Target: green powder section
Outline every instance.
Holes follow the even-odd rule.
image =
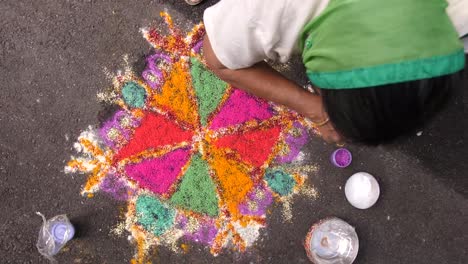
[[[267,182],[269,186],[273,191],[282,196],[288,195],[288,194],[292,193],[294,187],[296,183],[292,176],[280,170],[270,170],[272,171],[268,171],[265,175],[265,179]]]
[[[221,100],[224,94],[228,84],[224,82],[218,78],[202,64],[199,60],[195,58],[191,58],[191,71],[192,81],[198,100],[199,113],[200,115],[202,125],[206,125],[209,114],[213,112],[217,107]]]
[[[184,209],[192,210],[192,211],[206,214],[210,216],[218,216],[218,199],[215,185],[210,176],[208,165],[198,154],[193,156],[191,163],[182,180],[177,191],[173,195],[169,201],[175,205]]]
[[[122,89],[122,93],[123,99],[127,105],[138,108],[142,108],[143,107],[145,103],[146,93],[145,89],[136,83],[134,82],[129,82],[125,83]]]
[[[149,195],[142,195],[137,198],[136,204],[136,214],[138,223],[144,227],[147,230],[157,236],[161,235],[173,226],[176,214],[174,209],[170,208],[168,205],[164,204],[158,199]]]

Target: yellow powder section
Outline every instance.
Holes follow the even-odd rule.
[[[210,164],[214,171],[218,182],[221,188],[221,195],[225,204],[232,215],[234,219],[238,218],[238,206],[244,199],[253,186],[253,182],[245,168],[237,161],[228,159],[225,155],[223,151],[215,148],[212,148],[210,153],[212,156],[210,160]]]
[[[131,259],[130,263],[133,264],[149,264],[153,263],[148,259],[148,246],[147,242],[145,238],[145,235],[139,227],[135,225],[133,225],[130,230],[136,243],[136,250],[137,250],[136,254],[133,259]],[[134,212],[135,208],[131,205],[129,205],[129,212],[132,211]]]
[[[136,239],[137,249],[137,254],[136,258],[132,259],[130,263],[133,264],[145,264],[145,258],[146,256],[145,252],[146,252],[144,248],[145,248],[145,242],[143,237],[139,237]],[[146,262],[146,263],[150,263],[148,262]]]
[[[87,171],[87,169],[84,164],[85,162],[81,160],[73,159],[67,163],[67,165],[68,167],[76,169],[80,171]],[[89,164],[96,165],[97,163],[97,161],[95,160],[91,161],[90,160]]]
[[[154,95],[151,103],[152,105],[163,109],[175,115],[175,116],[179,121],[183,121],[193,125],[197,125],[197,118],[195,104],[192,98],[191,92],[192,90],[188,66],[187,62],[180,60],[174,64],[170,74],[162,87],[161,92]]]
[[[184,252],[185,253],[187,253],[189,250],[189,245],[187,244],[181,244],[180,246]]]
[[[106,176],[107,172],[107,170],[101,170],[101,166],[99,164],[93,171],[91,175],[88,179],[83,189],[83,193],[88,192],[93,188],[100,182],[102,178]]]
[[[104,155],[103,151],[98,147],[94,145],[91,141],[84,138],[80,138],[82,139],[79,139],[80,144],[84,146],[83,147],[91,153],[94,157]]]

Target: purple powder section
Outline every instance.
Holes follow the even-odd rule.
[[[157,158],[144,160],[140,163],[127,165],[125,168],[126,174],[132,179],[138,182],[140,186],[161,195],[166,193],[177,178],[182,168],[188,161],[190,157],[190,151],[187,147],[182,149],[179,149]]]
[[[112,119],[106,121],[99,131],[99,135],[103,140],[106,145],[113,149],[116,149],[125,144],[129,141],[132,133],[133,128],[139,125],[139,121],[128,113],[123,110],[118,110],[115,114]]]
[[[176,225],[175,223],[176,228],[180,229],[184,229],[187,223],[187,219],[185,215],[179,213],[178,215],[177,213],[176,220]]]
[[[248,194],[245,201],[239,205],[239,210],[242,214],[247,215],[257,216],[261,216],[265,214],[268,207],[273,201],[272,195],[270,191],[263,187],[257,186],[250,192]]]
[[[171,63],[171,59],[170,56],[161,52],[156,52],[155,54],[151,55],[146,58],[147,66],[150,69],[155,70],[159,69],[161,64],[164,63],[170,64]]]
[[[343,149],[338,149],[335,154],[334,157],[334,159],[337,165],[341,167],[345,167],[349,165],[351,161],[351,158],[350,154],[347,150]]]
[[[116,200],[125,201],[136,192],[134,190],[125,183],[127,182],[123,180],[114,174],[108,174],[103,180],[100,185],[100,190],[108,194]]]
[[[250,120],[264,120],[268,119],[272,117],[272,113],[267,102],[259,99],[239,89],[235,89],[224,105],[216,116],[213,120],[210,127],[212,129],[217,129],[230,126],[244,123]]]
[[[134,128],[140,125],[140,124],[139,120],[138,120],[129,113],[123,110],[120,110],[116,112],[113,118],[113,121],[116,122],[120,125],[120,127],[128,129],[130,128]]]
[[[184,231],[184,237],[188,240],[193,241],[211,246],[213,243],[218,231],[216,227],[213,219],[207,218],[203,218],[200,222],[196,230],[189,230],[190,228],[187,217],[183,214],[179,214],[177,218],[177,227]]]
[[[203,40],[202,40],[198,42],[193,46],[192,50],[193,49],[195,53],[200,53],[201,51],[202,46],[203,44]]]
[[[284,163],[289,163],[293,161],[297,156],[300,152],[301,148],[308,142],[308,136],[307,129],[303,125],[298,122],[294,122],[292,132],[288,133],[286,137],[285,141],[289,148],[288,154],[284,156],[279,156],[276,158],[276,162],[281,164]]]
[[[212,245],[218,231],[213,223],[210,225],[201,225],[197,232],[193,233],[186,233],[185,236],[186,239],[193,241],[208,245]]]
[[[107,146],[113,149],[118,149],[117,145],[125,143],[125,139],[120,130],[112,120],[110,121],[106,121],[99,131],[99,134],[101,138]],[[112,132],[114,131],[115,133]]]
[[[156,90],[160,89],[164,81],[164,76],[161,69],[164,64],[170,64],[171,60],[169,56],[160,52],[158,52],[146,58],[146,68],[144,72],[143,70],[142,77],[146,82],[152,89]]]
[[[154,90],[160,89],[162,85],[163,81],[163,75],[161,71],[160,70],[156,70],[146,69],[147,70],[143,71],[142,76],[143,78],[150,87]]]

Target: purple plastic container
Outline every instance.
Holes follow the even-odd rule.
[[[335,166],[340,168],[344,168],[350,165],[352,161],[352,155],[350,151],[345,148],[339,148],[332,153],[331,157],[331,161]]]
[[[51,231],[55,241],[58,243],[64,244],[73,238],[75,231],[73,226],[69,224],[63,223],[57,223],[52,226]]]
[[[55,243],[55,246],[53,250],[52,255],[53,255],[57,254],[66,243],[74,237],[75,231],[74,227],[69,223],[63,223],[59,222],[53,224],[50,231]]]

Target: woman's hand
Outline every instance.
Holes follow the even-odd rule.
[[[321,136],[325,141],[329,143],[333,143],[342,144],[342,138],[337,132],[334,128],[332,124],[329,121],[328,123],[322,126],[317,128]]]
[[[335,129],[330,121],[328,116],[324,109],[322,100],[319,94],[310,94],[306,95],[304,94],[301,98],[299,104],[300,108],[305,108],[300,113],[311,120],[314,124],[318,124],[316,128],[324,140],[329,143],[342,143],[343,139]]]
[[[220,78],[234,86],[242,89],[264,99],[286,106],[307,117],[316,123],[324,120],[328,117],[323,109],[321,97],[306,90],[290,80],[286,78],[263,61],[243,69],[232,70],[225,67],[218,59],[212,49],[208,36],[206,35],[204,39],[203,50],[207,64],[212,71]],[[328,122],[322,126],[317,128],[326,142],[339,142],[341,138],[330,123]]]

